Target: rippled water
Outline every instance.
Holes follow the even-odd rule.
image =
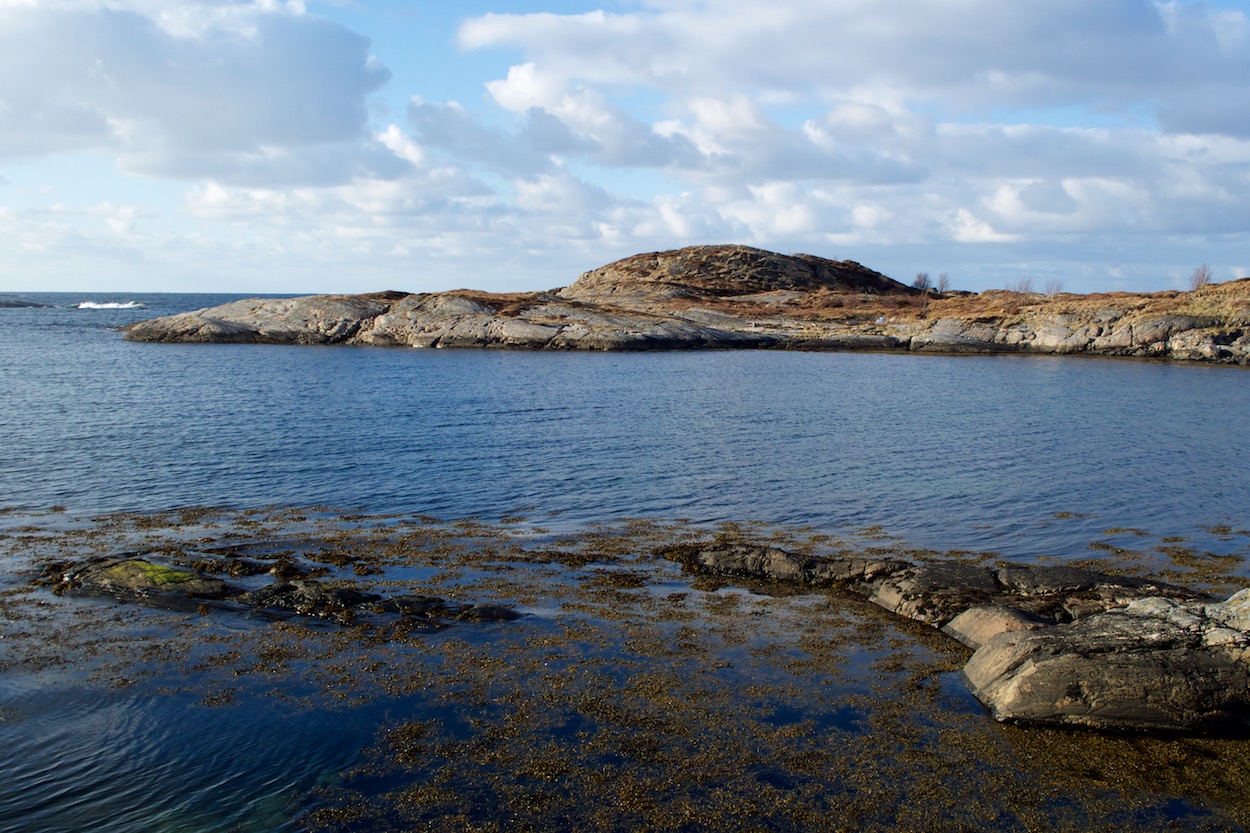
[[[953,357],[847,353],[685,352],[631,354],[128,344],[109,328],[127,321],[222,301],[213,296],[59,296],[42,296],[60,309],[0,309],[0,373],[6,453],[0,461],[0,505],[40,508],[56,505],[87,513],[194,505],[304,505],[496,518],[526,506],[572,525],[626,516],[688,517],[696,521],[757,520],[839,529],[878,526],[919,546],[999,550],[1007,557],[1073,554],[1107,528],[1137,527],[1161,536],[1199,534],[1203,527],[1245,525],[1250,504],[1250,375],[1240,369],[1046,357]],[[82,302],[146,302],[142,309],[75,309]]]
[[[166,833],[206,833],[210,831],[274,831],[288,828],[299,806],[294,800],[329,782],[354,759],[362,737],[367,737],[378,719],[375,713],[305,710],[261,700],[246,709],[206,709],[186,694],[154,696],[150,690],[108,693],[76,687],[49,687],[43,680],[7,679],[3,687],[6,742],[0,746],[0,831],[162,831]]]
[[[324,505],[344,510],[497,520],[520,512],[557,531],[628,517],[687,518],[692,522],[754,521],[892,536],[912,547],[994,550],[1006,558],[1087,557],[1092,541],[1177,538],[1206,551],[1243,553],[1250,520],[1250,375],[1239,369],[1048,357],[953,357],[882,354],[750,352],[586,353],[128,344],[112,329],[129,321],[223,302],[223,296],[19,296],[51,308],[0,308],[0,507],[11,518],[60,506],[70,516],[215,505],[239,508]],[[184,697],[49,684],[45,676],[0,678],[0,773],[0,832],[77,829],[89,818],[99,830],[290,830],[291,799],[330,781],[354,759],[379,721],[379,709],[308,711],[268,702],[232,709],[200,709]]]

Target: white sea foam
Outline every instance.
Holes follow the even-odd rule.
[[[126,309],[139,308],[145,306],[143,303],[135,301],[119,302],[98,302],[84,301],[77,305],[77,309]]]

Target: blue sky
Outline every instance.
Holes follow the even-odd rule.
[[[636,252],[724,241],[854,260],[908,282],[916,272],[948,273],[954,287],[974,290],[1059,281],[1070,291],[1182,289],[1195,265],[1209,263],[1219,281],[1250,274],[1250,3],[1123,0],[684,0],[400,2],[396,0],[0,0],[0,291],[362,292],[375,290],[540,289],[569,284],[581,272]]]

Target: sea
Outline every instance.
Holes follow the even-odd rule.
[[[217,507],[239,512],[290,509],[372,516],[415,515],[490,525],[523,515],[550,536],[639,519],[699,529],[742,523],[891,543],[925,552],[975,552],[1010,561],[1051,563],[1165,551],[1171,542],[1223,560],[1234,577],[1245,576],[1250,504],[1250,372],[1243,368],[1079,357],[910,355],[897,353],[694,350],[631,353],[296,346],[126,343],[118,329],[138,320],[220,304],[238,297],[206,294],[0,293],[0,531],[80,525],[105,516]],[[38,673],[0,676],[0,772],[13,787],[0,786],[0,831],[93,829],[102,831],[301,829],[290,796],[311,770],[335,773],[352,767],[379,719],[368,710],[291,718],[291,731],[265,734],[278,706],[203,710],[193,726],[209,749],[188,766],[179,753],[187,739],[168,726],[173,715],[194,712],[192,701],[128,688],[102,695],[84,681],[54,686]],[[145,814],[151,793],[180,785],[195,795],[181,822],[167,804]],[[320,738],[315,762],[282,745]],[[242,743],[249,776],[228,777]],[[76,773],[96,786],[76,792],[63,784]],[[205,810],[225,789],[231,812]],[[245,746],[258,733],[268,738],[263,748]]]

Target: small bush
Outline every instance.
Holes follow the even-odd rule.
[[[1208,264],[1204,263],[1194,269],[1190,277],[1190,290],[1196,290],[1205,287],[1212,283],[1212,272],[1211,268]]]

